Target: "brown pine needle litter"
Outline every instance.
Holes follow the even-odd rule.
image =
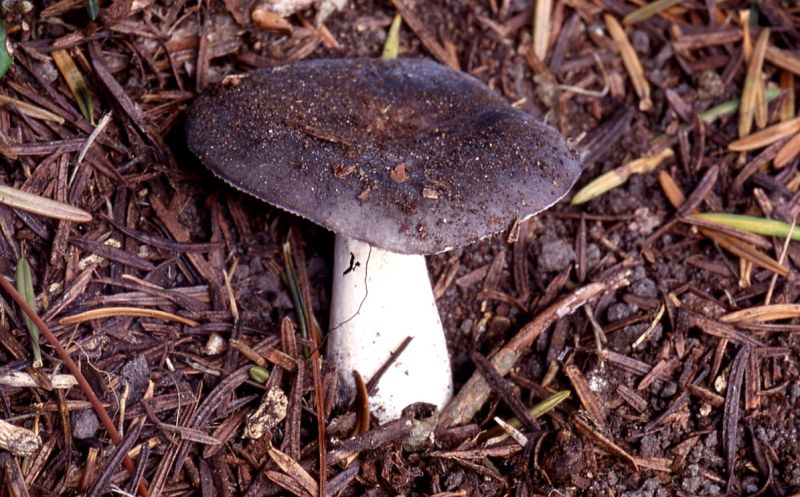
[[[667,198],[672,206],[677,209],[684,203],[686,199],[685,195],[673,178],[666,170],[659,171],[659,182]]]
[[[81,112],[88,122],[94,124],[94,107],[93,98],[91,93],[82,74],[75,64],[72,58],[66,50],[57,50],[51,53],[51,57],[61,73],[70,89]]]
[[[800,131],[800,117],[781,122],[763,129],[755,133],[746,136],[730,143],[728,147],[729,150],[738,152],[749,151],[765,147],[790,136]]]
[[[800,154],[800,133],[797,133],[780,148],[773,160],[774,167],[778,168],[782,168],[786,166]]]
[[[553,494],[692,493],[698,480],[752,495],[796,493],[799,349],[798,243],[800,123],[796,95],[800,70],[799,9],[793,0],[752,2],[665,0],[392,0],[385,2],[278,0],[203,2],[99,2],[95,21],[80,0],[52,0],[41,10],[34,1],[9,0],[0,31],[0,48],[13,48],[13,62],[0,81],[0,184],[12,189],[0,209],[0,277],[20,287],[27,310],[36,302],[43,321],[73,353],[62,357],[41,330],[41,368],[34,368],[34,339],[17,303],[0,291],[0,378],[5,422],[41,438],[30,455],[12,442],[0,457],[0,475],[9,496],[133,494],[146,487],[158,496],[367,495],[377,492],[445,497]],[[394,423],[370,423],[370,396],[384,387],[376,374],[356,402],[342,395],[350,376],[330,371],[326,336],[334,275],[333,236],[279,209],[263,206],[209,176],[184,148],[182,127],[200,89],[244,81],[254,73],[321,59],[378,58],[428,59],[462,70],[518,109],[550,125],[571,142],[583,161],[583,175],[567,200],[530,220],[511,222],[508,230],[457,251],[425,257],[451,351],[455,398],[438,414],[416,405]],[[298,139],[352,156],[364,151],[364,141],[341,141],[340,129],[361,126],[385,140],[454,140],[452,163],[456,169],[494,136],[490,115],[483,115],[487,141],[460,142],[457,121],[422,123],[422,136],[405,105],[378,106],[304,124],[327,100],[319,94],[272,109],[253,101],[252,109],[284,116]],[[417,162],[370,164],[337,182],[388,182],[405,189],[402,204],[411,236],[434,237],[433,225],[419,221],[463,193],[426,174],[423,153]],[[108,411],[90,439],[81,439],[90,396]],[[377,266],[355,256],[348,278],[363,278]],[[492,373],[476,372],[466,353],[484,354]],[[351,169],[348,163],[308,165],[322,175]],[[95,380],[83,394],[67,364]],[[540,435],[521,427],[518,411],[543,426]],[[294,178],[273,174],[275,188],[296,190]],[[740,114],[751,114],[749,134],[739,135]],[[246,119],[225,128],[233,136],[253,123]],[[137,309],[135,317],[113,317],[118,307]],[[280,257],[288,234],[292,264]],[[275,6],[307,5],[287,15]],[[115,460],[127,452],[130,475]],[[760,69],[757,50],[768,35]],[[330,95],[350,98],[338,87]]]
[[[786,121],[790,120],[796,116],[796,103],[794,79],[795,79],[793,73],[783,70],[781,72],[779,81],[781,90],[785,96],[781,102],[780,113],[780,121]]]
[[[785,51],[775,47],[771,46],[767,48],[765,55],[765,59],[772,64],[780,68],[790,72],[796,75],[800,75],[800,58],[797,57]]]
[[[553,0],[535,0],[534,17],[534,21],[532,31],[532,46],[534,53],[540,61],[545,61],[547,57],[548,47],[551,31],[550,23],[553,4]]]
[[[730,313],[721,317],[720,320],[725,323],[746,324],[789,319],[794,319],[800,317],[800,304],[773,304],[753,307]]]
[[[749,135],[752,128],[753,120],[758,102],[758,96],[759,92],[763,93],[762,69],[766,51],[769,40],[769,28],[764,28],[758,38],[749,61],[740,105],[739,134],[740,138]]]
[[[56,201],[42,196],[30,193],[11,187],[0,185],[0,205],[4,205],[32,213],[40,216],[79,223],[89,223],[92,219],[91,214],[84,210],[65,203]]]
[[[652,108],[652,103],[650,95],[650,86],[645,76],[643,67],[633,46],[619,21],[612,14],[605,14],[603,17],[609,33],[615,44],[630,78],[633,86],[640,99],[639,110],[645,112]]]
[[[700,232],[726,250],[739,257],[781,276],[789,276],[788,270],[776,261],[759,250],[753,245],[744,241],[739,238],[712,229],[700,228]]]
[[[15,107],[19,112],[29,117],[46,121],[51,121],[61,125],[63,125],[65,121],[62,117],[47,110],[20,100],[2,95],[0,95],[0,106],[4,106],[6,105]]]
[[[67,325],[77,324],[91,320],[100,319],[123,316],[134,317],[145,317],[177,322],[184,324],[191,327],[195,327],[200,324],[193,320],[179,316],[169,312],[157,310],[132,307],[108,307],[86,311],[60,319],[58,324]]]

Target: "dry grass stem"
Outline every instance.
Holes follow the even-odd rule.
[[[6,186],[0,185],[0,204],[32,213],[37,215],[54,219],[79,223],[86,223],[92,221],[92,216],[84,210],[65,203],[60,202],[44,197]]]

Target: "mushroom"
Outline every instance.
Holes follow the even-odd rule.
[[[369,380],[392,358],[369,402],[373,413],[383,422],[397,418],[408,404],[425,401],[441,408],[451,398],[453,387],[448,352],[424,257],[468,244],[504,230],[551,206],[569,191],[582,170],[577,156],[559,133],[512,106],[477,79],[427,60],[322,59],[295,63],[228,78],[215,89],[199,97],[189,111],[186,126],[188,146],[204,165],[231,185],[277,207],[306,218],[336,233],[333,283],[327,356],[339,372],[345,398],[354,394],[353,369]],[[408,337],[413,338],[399,355],[393,354]]]

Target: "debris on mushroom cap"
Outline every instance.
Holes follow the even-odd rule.
[[[427,60],[318,59],[262,70],[230,80],[197,99],[188,113],[186,128],[189,148],[207,167],[230,184],[269,203],[309,219],[333,231],[394,252],[428,254],[463,245],[507,229],[516,218],[524,219],[551,206],[569,190],[581,172],[579,159],[560,134],[519,109],[515,109],[477,79]],[[400,163],[404,180],[397,181]]]

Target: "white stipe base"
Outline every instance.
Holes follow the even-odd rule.
[[[409,335],[413,338],[407,348],[382,376],[376,394],[370,398],[370,409],[382,423],[399,418],[403,409],[408,405],[417,402],[431,403],[441,409],[452,397],[453,387],[450,363],[441,322],[434,298],[424,257],[419,255],[404,255],[382,250],[365,243],[336,235],[328,356],[339,372],[340,380],[346,384],[350,393],[354,392],[352,371],[356,369],[367,382]]]

